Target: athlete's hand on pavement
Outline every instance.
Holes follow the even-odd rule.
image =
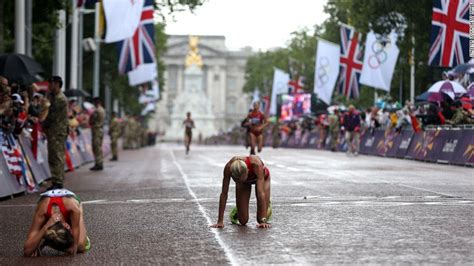
[[[259,223],[261,224],[257,224],[257,228],[271,228],[271,224],[267,223]]]
[[[217,223],[209,226],[212,228],[224,228],[224,224],[222,223]]]

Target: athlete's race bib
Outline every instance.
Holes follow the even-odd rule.
[[[66,189],[53,189],[55,190],[50,190],[45,192],[39,195],[42,195],[40,196],[53,197],[62,197],[69,196],[76,197],[76,194]]]

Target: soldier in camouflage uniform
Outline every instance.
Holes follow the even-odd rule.
[[[123,123],[123,149],[130,149],[130,139],[129,137],[131,128],[130,127],[131,118],[130,117],[127,113]]]
[[[471,119],[469,114],[468,111],[463,109],[463,105],[461,101],[456,101],[453,105],[457,108],[451,119],[446,121],[447,124],[455,125],[468,124],[474,124],[474,119]]]
[[[337,150],[338,141],[340,132],[340,123],[339,110],[335,109],[333,114],[328,115],[329,125],[329,131],[331,136],[330,143],[331,151],[333,151],[333,152]]]
[[[96,108],[94,112],[91,116],[89,121],[91,126],[92,134],[92,143],[93,151],[95,159],[95,165],[89,170],[94,171],[99,171],[103,170],[103,156],[102,145],[104,132],[103,130],[105,119],[105,111],[101,104],[100,98],[96,97],[93,101]]]
[[[63,84],[62,78],[58,76],[53,76],[49,81],[49,89],[48,100],[50,101],[43,105],[43,109],[48,109],[48,113],[43,123],[43,129],[47,138],[48,162],[52,177],[52,186],[47,190],[62,188],[63,186],[65,161],[65,153],[66,147],[65,143],[68,135],[68,130],[69,122],[67,114],[68,110],[67,97],[60,91]]]
[[[109,134],[111,141],[111,145],[112,157],[111,161],[117,161],[118,159],[118,141],[120,134],[120,124],[117,117],[116,112],[113,112],[112,115],[110,124],[109,129]]]
[[[139,149],[140,147],[140,142],[141,136],[140,129],[141,131],[140,124],[138,121],[137,117],[133,117],[132,124],[132,130],[133,128],[132,135],[132,148],[135,149]]]

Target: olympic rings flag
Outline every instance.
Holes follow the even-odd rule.
[[[330,104],[334,88],[339,74],[340,52],[340,48],[338,44],[332,43],[322,39],[318,39],[317,51],[315,67],[314,91],[322,101],[329,105]]]
[[[369,86],[389,92],[394,69],[398,58],[399,50],[396,44],[397,35],[393,30],[391,33],[388,40],[376,35],[372,30],[367,35],[365,46],[364,61],[360,79],[360,83]]]
[[[273,85],[272,90],[270,106],[270,115],[274,115],[277,114],[277,96],[278,94],[287,93],[288,91],[288,84],[290,80],[290,78],[289,74],[275,67],[274,72]]]

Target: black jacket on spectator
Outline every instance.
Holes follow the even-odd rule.
[[[360,127],[361,119],[360,121],[360,116],[358,113],[354,112],[355,113],[349,113],[349,112],[344,115],[344,126],[346,130],[351,132],[355,130],[358,127]]]

